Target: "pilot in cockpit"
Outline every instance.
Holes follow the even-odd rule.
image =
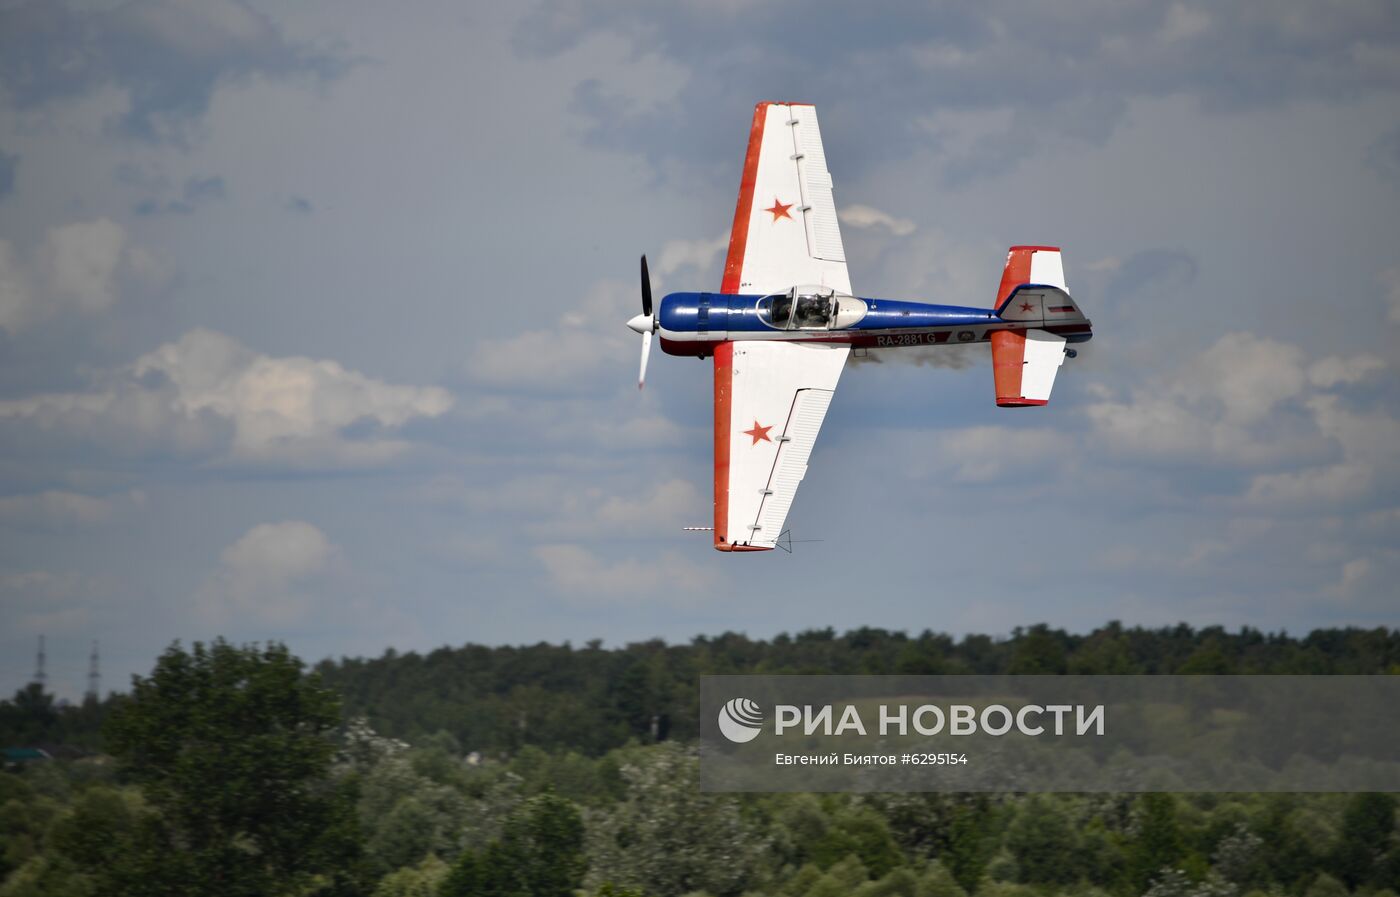
[[[831,321],[833,313],[833,300],[830,295],[812,294],[801,294],[797,296],[796,311],[796,326],[801,329],[823,329],[828,327]]]
[[[771,312],[771,318],[773,326],[784,329],[788,326],[792,310],[793,302],[790,293],[777,294],[772,297]]]

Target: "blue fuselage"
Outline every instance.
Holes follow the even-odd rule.
[[[1072,343],[1090,339],[1091,331],[1087,321],[1065,324],[1003,320],[996,310],[883,299],[858,299],[866,305],[863,314],[853,321],[830,320],[823,326],[805,326],[790,317],[785,326],[775,325],[769,304],[775,297],[762,295],[682,292],[666,295],[659,305],[657,323],[663,351],[673,355],[711,355],[715,344],[726,341],[770,339],[848,344],[853,347],[886,348],[934,344],[982,342],[997,330],[1024,330],[1034,327],[1059,333]]]

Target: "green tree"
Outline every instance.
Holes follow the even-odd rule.
[[[1021,808],[1008,830],[1006,838],[1007,847],[1015,857],[1020,881],[1038,884],[1068,884],[1077,879],[1081,873],[1078,865],[1070,861],[1077,848],[1074,832],[1063,808],[1063,801],[1058,802],[1040,795],[1033,795]]]
[[[904,856],[891,834],[889,825],[883,815],[872,807],[860,805],[843,805],[833,798],[822,801],[811,795],[801,795],[792,800],[781,814],[781,820],[797,849],[797,859],[810,860],[823,870],[850,856],[856,857],[875,879],[883,876],[904,862]]]
[[[948,869],[938,860],[933,860],[918,881],[915,890],[916,897],[967,897],[967,892],[961,887]]]
[[[460,856],[438,892],[441,897],[570,897],[581,885],[588,864],[584,851],[584,827],[578,809],[569,801],[550,793],[527,800],[506,822],[501,839],[492,841],[481,851],[468,850]]]
[[[1012,674],[1061,674],[1066,671],[1067,663],[1063,631],[1052,632],[1045,624],[1037,624],[1023,634],[1018,629],[1013,657],[1007,671]]]
[[[1181,665],[1176,671],[1176,675],[1224,675],[1237,672],[1231,660],[1216,641],[1212,641],[1196,649]]]
[[[246,895],[310,893],[330,887],[349,873],[357,851],[351,795],[330,775],[335,749],[332,736],[339,723],[338,700],[303,671],[303,664],[281,645],[235,647],[221,639],[209,646],[196,642],[190,652],[172,644],[148,678],[134,678],[132,694],[109,721],[104,734],[108,746],[155,813],[141,816],[129,860],[125,852],[94,870],[104,884],[103,893]],[[131,888],[130,865],[154,854],[161,860],[154,868],[142,865],[140,888]]]
[[[755,876],[759,858],[769,844],[766,835],[741,814],[739,801],[733,796],[703,793],[699,790],[697,757],[694,751],[667,741],[647,749],[634,751],[621,768],[627,791],[623,800],[589,821],[590,886],[599,886],[607,881],[662,897],[673,897],[698,889],[719,895],[739,893]]]
[[[941,854],[941,858],[958,884],[970,894],[976,890],[998,846],[996,812],[983,797],[978,797],[971,804],[958,807],[952,812],[946,846]]]
[[[1341,836],[1330,862],[1334,874],[1350,889],[1371,881],[1376,868],[1377,862],[1388,846],[1395,828],[1396,800],[1392,795],[1380,793],[1362,793],[1351,796],[1343,814]]]
[[[1138,806],[1139,814],[1136,835],[1128,851],[1128,872],[1134,888],[1141,894],[1163,869],[1173,866],[1182,858],[1184,851],[1182,839],[1176,817],[1176,806],[1172,795],[1163,793],[1148,793],[1141,796]]]
[[[1323,872],[1318,874],[1305,893],[1305,897],[1349,897],[1349,892],[1345,885],[1327,873]]]
[[[402,868],[382,878],[374,889],[372,897],[435,897],[441,884],[448,873],[448,867],[442,860],[433,855],[428,855],[422,862],[416,865]]]
[[[49,739],[60,714],[52,694],[45,691],[40,683],[31,683],[16,691],[13,700],[0,703],[0,729],[6,746],[29,744]]]

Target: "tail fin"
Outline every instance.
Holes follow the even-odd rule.
[[[1017,246],[1010,249],[998,292],[996,311],[1001,320],[1024,325],[1026,329],[999,331],[991,335],[996,401],[1002,408],[1047,405],[1057,372],[1065,357],[1066,329],[1077,339],[1088,339],[1089,323],[1067,292],[1059,248],[1044,246]]]
[[[1003,320],[1051,325],[1079,323],[1087,320],[1068,293],[1064,277],[1060,249],[1052,247],[1032,246],[1017,246],[1010,249],[998,292],[996,311]]]

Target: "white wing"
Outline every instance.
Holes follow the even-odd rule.
[[[721,344],[715,352],[715,547],[726,551],[771,549],[778,540],[848,354],[847,347],[774,341],[742,341]],[[756,107],[722,288],[725,293],[768,293],[785,291],[796,285],[821,285],[852,293],[815,109],[810,106],[761,103]]]
[[[798,487],[806,473],[808,460],[847,356],[846,347],[774,341],[747,341],[722,344],[715,354],[715,545],[722,550],[771,549],[778,539]]]
[[[852,293],[815,107],[760,102],[755,111],[721,292],[728,293],[767,293],[784,291],[795,285],[825,285],[846,293]]]

